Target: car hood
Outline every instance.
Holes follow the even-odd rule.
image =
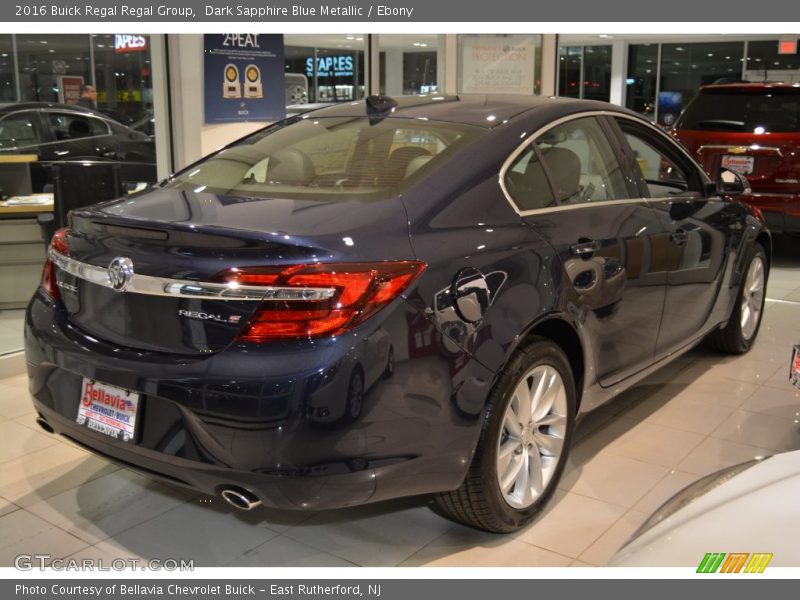
[[[620,550],[610,562],[610,566],[698,566],[706,553],[770,553],[774,556],[769,566],[797,566],[800,562],[800,501],[800,450],[774,456],[743,472],[697,499],[642,534]]]

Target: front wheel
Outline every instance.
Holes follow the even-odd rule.
[[[573,375],[567,359],[562,350],[552,342],[538,338],[514,354],[491,394],[477,449],[465,480],[457,490],[436,495],[434,509],[447,517],[473,527],[493,532],[504,533],[516,531],[530,522],[544,505],[554,490],[566,463],[575,417],[576,396]]]
[[[755,244],[749,255],[747,267],[738,291],[736,302],[728,323],[725,327],[712,333],[708,339],[711,346],[717,350],[731,354],[742,354],[748,351],[754,342],[760,327],[765,301],[768,272],[768,263],[766,253],[761,245]]]

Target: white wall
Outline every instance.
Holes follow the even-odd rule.
[[[207,125],[204,121],[203,86],[203,36],[194,34],[169,35],[169,52],[172,100],[172,120],[174,132],[174,159],[176,171],[221,147],[268,124],[264,122],[254,122]]]

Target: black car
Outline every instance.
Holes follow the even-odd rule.
[[[491,531],[512,532],[530,521],[552,493],[565,464],[577,419],[705,339],[725,353],[746,353],[755,340],[762,314],[771,253],[771,237],[756,213],[731,198],[747,189],[744,179],[725,170],[714,183],[679,144],[637,115],[605,103],[536,97],[434,97],[374,97],[289,118],[230,145],[140,195],[72,212],[71,225],[54,236],[42,282],[27,310],[25,341],[30,386],[41,426],[108,458],[157,478],[221,496],[238,508],[266,506],[306,510],[341,507],[417,494],[430,494],[438,511],[458,521]]]
[[[40,191],[49,178],[46,168],[49,163],[65,161],[92,160],[114,161],[121,163],[123,181],[156,181],[156,163],[154,140],[144,133],[131,129],[98,112],[74,105],[40,102],[24,102],[0,105],[0,154],[36,154],[39,158],[32,174],[34,181],[34,191]]]

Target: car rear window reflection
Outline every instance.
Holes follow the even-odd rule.
[[[486,130],[472,126],[407,119],[329,118],[309,118],[262,132],[224,150],[178,175],[171,185],[185,189],[227,195],[266,197],[312,197],[319,200],[380,199],[403,192],[406,188],[451,159],[456,152],[482,135]]]

